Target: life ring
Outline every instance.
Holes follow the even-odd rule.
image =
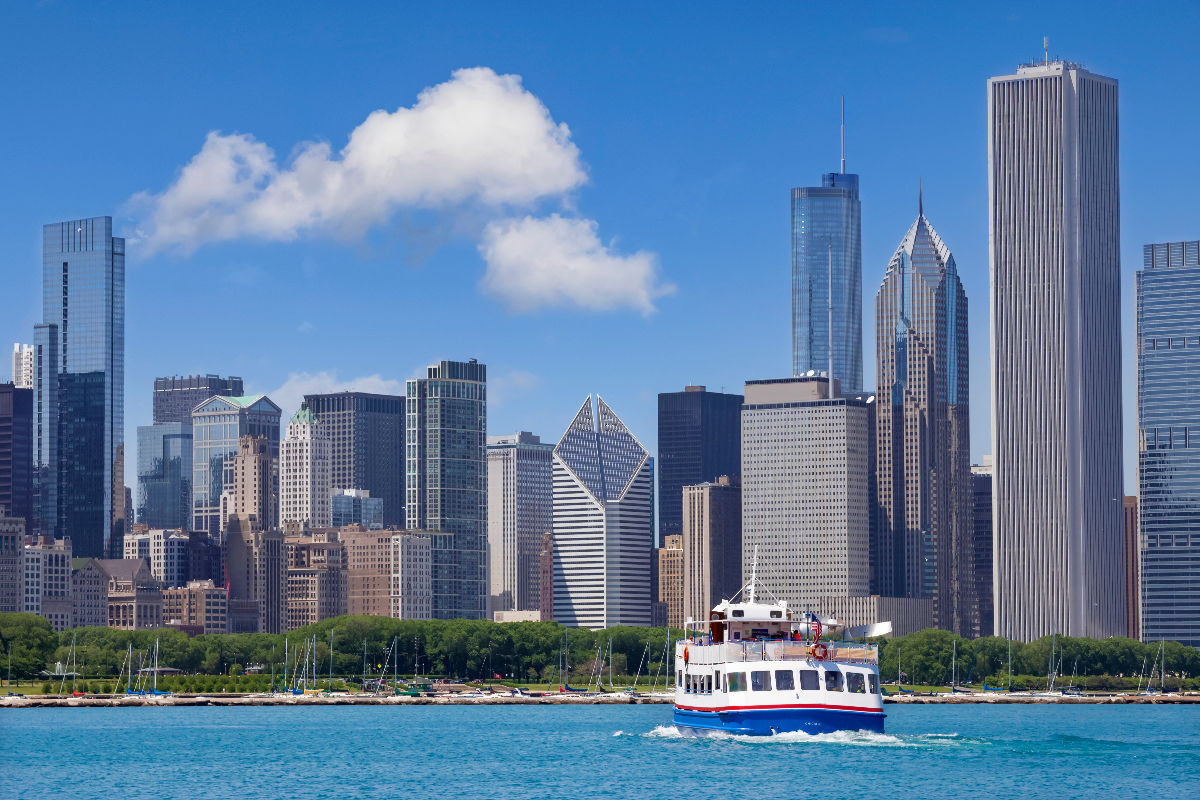
[[[815,660],[824,661],[828,656],[828,649],[826,645],[819,642],[811,647],[810,653]]]
[[[686,645],[683,653],[683,657],[685,664],[689,664],[689,649]]]

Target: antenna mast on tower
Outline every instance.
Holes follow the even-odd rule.
[[[845,132],[844,109],[844,94],[841,99],[841,153],[840,172],[845,175],[846,169],[845,144]]]

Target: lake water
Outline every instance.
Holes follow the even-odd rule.
[[[670,724],[670,705],[649,706],[435,707],[310,707],[49,709],[0,711],[0,797],[21,799],[262,798],[621,798],[625,800],[723,800],[727,798],[974,798],[1200,798],[1200,706],[888,706],[887,733],[705,738],[682,737]]]

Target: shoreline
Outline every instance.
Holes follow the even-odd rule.
[[[501,694],[478,696],[439,695],[414,697],[337,694],[330,695],[204,694],[165,695],[92,695],[81,697],[54,695],[0,696],[0,709],[49,708],[193,707],[202,706],[405,706],[474,705],[485,706],[508,705],[671,705],[674,699],[665,696],[610,694],[588,695],[550,694],[539,697]],[[1200,693],[1184,693],[1160,695],[1062,695],[1013,693],[996,695],[957,695],[884,696],[884,704],[949,705],[969,704],[1156,705],[1200,705]]]

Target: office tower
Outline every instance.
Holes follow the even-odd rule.
[[[1019,67],[1016,74],[992,78],[988,81],[992,409],[992,448],[995,470],[995,633],[1026,641],[1053,634],[1102,638],[1125,633],[1122,534],[1121,387],[1117,82],[1057,60]]]
[[[683,606],[684,602],[684,566],[683,537],[679,534],[664,536],[664,544],[662,548],[656,548],[655,553],[658,577],[657,598],[664,608],[666,626],[673,628],[682,628],[684,624]],[[707,620],[707,612],[703,618]]]
[[[589,395],[553,451],[554,619],[564,625],[599,629],[620,625],[646,625],[650,622],[651,602],[650,572],[654,529],[654,466],[649,453],[603,400],[597,396],[595,412]]]
[[[862,355],[861,216],[858,175],[845,173],[844,126],[841,171],[822,175],[822,186],[791,189],[792,314],[793,376],[801,376],[810,371],[831,371],[847,393],[861,393],[863,381]]]
[[[817,607],[822,597],[865,596],[869,589],[869,556],[872,418],[868,407],[874,397],[840,397],[835,381],[831,400],[828,377],[813,376],[787,379],[750,381],[746,383],[742,420],[742,581],[750,581],[756,552],[758,585],[794,608]]]
[[[390,616],[397,619],[423,620],[432,618],[432,543],[430,537],[413,532],[396,532],[391,536],[390,573]]]
[[[307,406],[302,405],[288,424],[286,436],[280,447],[280,528],[294,522],[306,528],[329,527],[332,523],[330,500],[332,489],[330,444],[314,414]]]
[[[18,387],[10,383],[0,383],[0,516],[18,517],[26,521],[27,525],[32,524],[33,498],[33,389]]]
[[[39,536],[34,543],[23,546],[21,570],[24,578],[23,603],[22,611],[37,614],[50,621],[56,632],[73,626],[71,597],[72,577],[71,563],[73,552],[72,543],[69,538],[53,539],[47,536]]]
[[[188,529],[192,523],[193,432],[189,423],[170,422],[137,427],[137,448],[138,494],[136,506],[137,522],[152,528],[173,529]]]
[[[191,425],[192,413],[196,406],[214,396],[238,397],[243,395],[243,380],[239,377],[223,377],[211,375],[178,376],[155,378],[153,392],[153,424],[176,423]]]
[[[24,610],[24,601],[23,554],[26,525],[24,518],[6,516],[0,511],[0,613],[16,613]]]
[[[497,611],[537,609],[540,597],[538,556],[543,535],[552,528],[552,444],[542,443],[539,436],[521,431],[511,435],[487,437],[487,514],[490,610]]]
[[[331,447],[331,479],[334,490],[362,489],[383,502],[383,525],[405,528],[405,397],[352,392],[341,393],[304,395],[304,403],[316,416]]]
[[[554,621],[553,603],[554,597],[554,539],[553,532],[551,529],[542,535],[539,557],[539,621]]]
[[[737,476],[740,472],[740,410],[743,400],[742,395],[710,392],[703,386],[688,386],[681,392],[659,393],[658,398],[658,474],[659,532],[661,536],[681,534],[683,530],[682,503],[682,487],[714,481],[720,475]]]
[[[255,528],[270,529],[277,518],[277,496],[275,488],[275,477],[277,473],[277,457],[272,454],[271,442],[264,436],[247,436],[239,438],[237,452],[233,460],[232,481],[225,488],[222,494],[220,515],[223,529],[229,519],[237,517],[248,519]]]
[[[221,528],[221,500],[223,492],[233,483],[234,458],[238,452],[240,439],[245,436],[265,437],[272,458],[277,460],[279,449],[280,408],[264,395],[246,396],[215,396],[203,402],[193,410],[192,528],[219,539]],[[272,516],[265,522],[271,525],[276,517]]]
[[[876,590],[881,595],[933,598],[936,626],[973,638],[980,634],[980,608],[975,585],[969,428],[967,300],[957,273],[955,259],[924,214],[921,201],[918,215],[892,256],[876,298],[877,380],[879,403],[876,414],[878,556]]]
[[[1145,245],[1143,269],[1135,273],[1137,294],[1139,529],[1141,544],[1141,637],[1143,641],[1175,640],[1191,646],[1200,646],[1200,241]]]
[[[136,530],[125,535],[123,558],[127,559],[142,558],[146,561],[154,578],[169,587],[183,586],[189,579],[189,548],[192,540],[188,533],[180,530],[173,530],[151,529],[153,530]]]
[[[392,537],[396,535],[396,530],[372,530],[351,528],[339,530],[339,539],[346,548],[348,593],[348,615],[358,615],[389,616],[391,612]]]
[[[196,634],[223,634],[228,632],[228,590],[224,587],[215,585],[212,580],[188,581],[186,586],[163,589],[163,621],[166,626],[184,629]]]
[[[488,588],[486,570],[487,503],[486,414],[486,366],[473,359],[468,362],[443,361],[428,367],[426,378],[407,380],[407,528],[427,530],[433,539],[433,619],[471,618],[485,618]]]
[[[282,532],[278,530],[260,530],[256,520],[243,516],[231,516],[227,522],[225,557],[226,582],[229,589],[228,621],[230,633],[283,633],[285,622],[286,584],[287,561]]]
[[[96,559],[92,562],[99,568],[102,574],[107,610],[107,626],[118,630],[136,630],[158,628],[162,626],[163,598],[162,585],[152,574],[146,560],[140,559]]]
[[[72,624],[76,627],[105,627],[108,623],[107,588],[108,576],[99,566],[99,559],[80,559],[77,566],[73,566],[71,580]]]
[[[46,447],[40,447],[39,482],[45,485],[45,500],[55,505],[42,509],[39,528],[56,536],[71,536],[77,556],[120,554],[125,521],[123,484],[124,284],[125,241],[113,236],[110,216],[50,224],[43,227],[43,325],[35,327],[35,393],[40,378],[43,405],[38,410]]]
[[[724,599],[732,599],[742,585],[742,516],[740,479],[723,475],[714,481],[684,487],[682,493],[683,518],[682,551],[683,586],[682,617],[707,621],[710,610]]]
[[[32,389],[34,381],[34,347],[28,344],[14,343],[12,358],[12,383],[18,388]]]
[[[58,409],[58,344],[57,325],[34,326],[35,356],[33,426],[33,517],[32,534],[58,537],[60,529],[58,494],[58,436],[59,432]]]
[[[367,490],[353,489],[343,489],[335,492],[331,498],[331,525],[339,528],[352,525],[357,525],[369,530],[378,530],[385,527],[383,522],[384,502],[382,498],[372,498]]]
[[[327,529],[297,536],[284,536],[287,563],[285,624],[288,631],[347,613],[347,567],[345,547],[337,538],[336,531]]]
[[[991,455],[983,456],[983,464],[971,466],[973,547],[974,553],[975,592],[978,598],[980,628],[979,637],[994,635],[993,568],[993,471]]]
[[[1138,497],[1125,495],[1123,505],[1124,529],[1124,546],[1126,562],[1125,577],[1125,597],[1127,620],[1126,637],[1136,640],[1140,638],[1141,595],[1140,586],[1140,568],[1141,555],[1138,534]]]

